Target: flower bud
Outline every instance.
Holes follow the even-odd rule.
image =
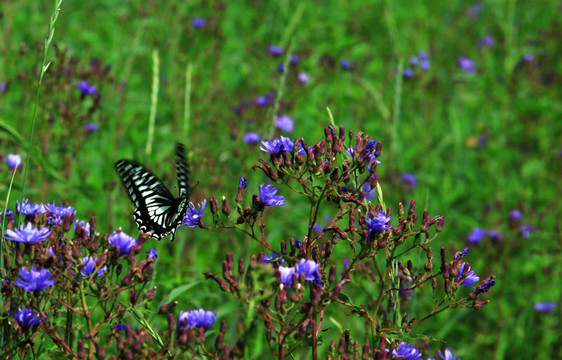
[[[210,199],[210,207],[211,211],[213,214],[217,213],[219,208],[218,200],[215,196]]]
[[[152,300],[154,299],[154,295],[156,288],[156,286],[153,287],[153,288],[147,291],[143,294],[143,298],[148,300]]]
[[[223,214],[227,216],[230,214],[231,209],[227,202],[227,200],[225,196],[223,196],[222,199],[222,209],[221,209]]]
[[[161,314],[167,314],[176,306],[178,302],[177,301],[173,301],[173,302],[160,306],[158,313]],[[172,315],[173,317],[173,314]]]

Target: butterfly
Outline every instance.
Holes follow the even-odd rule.
[[[189,206],[189,199],[192,189],[189,185],[189,169],[185,154],[184,144],[176,143],[176,168],[178,180],[179,197],[175,198],[167,187],[154,175],[142,165],[134,161],[122,159],[115,163],[115,167],[126,189],[131,200],[135,206],[134,219],[140,231],[147,233],[153,238],[160,239],[171,233],[173,242],[178,226],[182,224],[183,219]]]

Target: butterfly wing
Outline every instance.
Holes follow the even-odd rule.
[[[183,144],[177,142],[176,147],[176,168],[178,180],[179,196],[182,199],[189,199],[191,191],[189,184],[189,169],[185,154],[185,148]]]
[[[187,200],[181,198],[175,199],[171,193],[159,179],[148,170],[141,165],[133,161],[127,160],[120,160],[115,163],[116,169],[121,178],[130,198],[135,206],[134,218],[140,231],[150,233],[151,237],[159,239],[165,236],[170,232],[175,236],[175,231],[178,225],[180,225],[187,209]]]

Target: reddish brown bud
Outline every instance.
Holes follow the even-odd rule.
[[[175,331],[177,327],[177,325],[174,314],[173,313],[169,313],[167,317],[168,327],[168,328],[170,331],[171,332]]]
[[[143,294],[143,298],[148,300],[152,300],[154,299],[154,295],[156,288],[156,286],[153,287],[153,288],[147,291]]]
[[[158,314],[167,314],[176,306],[178,302],[177,301],[173,301],[173,302],[160,306]]]
[[[228,216],[230,213],[231,209],[227,202],[227,200],[225,196],[223,196],[222,199],[222,213]]]
[[[238,272],[241,277],[245,272],[245,263],[243,258],[240,258],[238,264]]]

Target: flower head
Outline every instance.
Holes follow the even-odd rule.
[[[532,62],[534,59],[534,55],[531,53],[527,53],[522,56],[522,60],[525,62]]]
[[[474,228],[467,238],[468,242],[472,244],[479,244],[486,234],[486,230],[479,228]]]
[[[305,84],[309,82],[309,77],[307,73],[301,71],[298,75],[298,79],[300,83]]]
[[[298,278],[302,274],[304,274],[305,280],[309,281],[313,281],[317,285],[322,285],[321,276],[319,270],[320,265],[313,260],[301,259],[295,266],[296,271]]]
[[[274,261],[275,259],[279,259],[277,262],[276,260],[276,263],[281,264],[285,263],[285,260],[281,259],[280,260],[278,255],[274,253],[269,254],[271,255],[264,254],[262,259],[262,263],[266,264],[267,263]]]
[[[521,211],[517,209],[515,209],[511,211],[509,217],[510,220],[516,221],[521,219],[522,215]]]
[[[413,77],[414,73],[413,69],[409,68],[405,68],[403,71],[403,76],[407,78]]]
[[[389,224],[386,224],[391,221],[391,216],[387,217],[385,212],[381,210],[375,217],[371,219],[367,218],[367,223],[369,230],[369,235],[373,232],[383,232],[383,231],[391,229],[393,227]]]
[[[278,269],[280,273],[280,279],[281,287],[288,287],[292,286],[292,278],[296,271],[294,267],[288,267],[280,266]]]
[[[20,228],[14,231],[10,229],[6,229],[6,239],[13,241],[24,243],[32,243],[44,241],[49,236],[51,232],[48,228],[44,227],[40,228],[34,228],[31,222],[28,222],[27,225],[21,224]]]
[[[55,283],[55,279],[53,279],[51,274],[49,270],[45,269],[37,269],[33,264],[28,272],[26,267],[19,269],[20,278],[15,281],[14,284],[28,292],[33,291],[41,291]]]
[[[90,223],[83,220],[81,220],[75,219],[74,224],[74,230],[76,231],[79,224],[82,227],[88,236],[90,235],[91,231]]]
[[[446,347],[444,355],[439,349],[438,352],[439,356],[444,360],[459,360],[459,357],[454,357],[450,349]]]
[[[468,12],[469,16],[473,18],[474,18],[478,17],[483,10],[484,10],[485,6],[482,2],[477,2],[475,3],[469,7]]]
[[[59,225],[63,223],[63,218],[67,215],[71,216],[76,214],[76,210],[70,206],[66,206],[62,205],[56,206],[54,201],[53,204],[48,204],[44,207],[51,213],[47,217],[47,223],[51,226]]]
[[[494,230],[490,230],[489,229],[488,234],[490,238],[493,242],[501,241],[503,238],[503,236],[501,232]]]
[[[92,256],[86,256],[81,259],[82,264],[84,264],[84,266],[81,270],[80,272],[83,277],[87,277],[91,275],[95,269],[96,265],[97,258]],[[103,275],[107,270],[107,266],[103,266],[103,267],[99,269],[97,273],[97,277],[99,277]]]
[[[248,144],[254,145],[258,143],[260,140],[260,135],[254,132],[251,132],[246,134],[243,137],[243,141]]]
[[[479,276],[475,273],[475,271],[471,269],[469,265],[468,266],[468,270],[465,279],[462,281],[461,286],[470,286],[474,283],[480,280]],[[458,270],[458,273],[457,280],[461,280],[462,279],[464,270],[467,265],[467,263],[463,262],[460,266]]]
[[[24,199],[21,205],[20,205],[19,201],[16,201],[16,208],[19,213],[26,215],[35,215],[39,214],[44,213],[47,211],[44,205],[42,204],[38,204],[30,202],[29,201],[28,199]]]
[[[281,206],[285,205],[285,201],[284,197],[280,195],[276,195],[279,189],[270,184],[261,184],[259,187],[259,192],[260,198],[263,204],[267,206]]]
[[[187,329],[191,327],[202,327],[206,330],[213,325],[217,314],[212,311],[207,311],[203,309],[197,309],[199,310],[184,311],[180,311],[178,319],[178,323],[181,329]],[[181,323],[184,322],[184,324]]]
[[[417,181],[415,175],[408,173],[403,173],[400,177],[401,182],[404,184],[408,187],[412,189],[416,187]]]
[[[76,85],[77,88],[83,96],[89,95],[93,95],[96,91],[96,86],[92,85],[91,84],[90,86],[86,80],[82,80],[79,84]]]
[[[21,158],[22,157],[18,154],[8,154],[6,160],[6,162],[8,166],[10,169],[14,169],[20,166],[22,161]]]
[[[152,248],[147,252],[147,258],[154,259],[152,260],[156,261],[158,257],[158,253],[157,253],[156,249]]]
[[[409,344],[405,342],[401,342],[399,345],[392,353],[393,356],[401,356],[406,360],[417,360],[422,358],[422,355],[417,348],[413,345]]]
[[[548,313],[553,311],[557,306],[558,304],[555,302],[535,302],[534,304],[534,308],[536,311]]]
[[[528,225],[521,225],[519,229],[523,237],[528,238],[530,237],[530,234],[533,230],[534,232],[535,227],[534,225],[530,225],[526,224]]]
[[[245,177],[241,176],[239,179],[239,188],[245,189],[247,185],[247,181]]]
[[[348,60],[344,59],[340,61],[340,65],[343,70],[349,70],[353,68],[353,64]]]
[[[129,254],[133,247],[137,246],[137,240],[122,231],[114,231],[109,237],[109,244],[120,249],[121,254]]]
[[[34,311],[30,309],[25,308],[23,309],[19,309],[12,317],[16,320],[20,327],[24,328],[28,328],[34,325],[39,324],[42,320]]]
[[[478,45],[484,47],[490,47],[494,45],[494,39],[492,36],[488,35],[478,40]]]
[[[284,51],[282,47],[274,45],[269,45],[266,49],[268,53],[276,57],[282,55]]]
[[[84,125],[84,130],[85,128],[86,132],[91,133],[96,131],[99,130],[100,127],[99,124],[93,122],[89,122]]]
[[[288,116],[286,115],[281,115],[276,118],[275,125],[278,128],[283,131],[289,132],[293,131],[294,127],[294,120]]]
[[[200,220],[204,215],[204,210],[206,206],[207,202],[206,198],[199,204],[199,208],[197,208],[194,204],[190,202],[185,216],[182,222],[190,227],[194,227],[198,225]]]
[[[192,21],[192,26],[196,28],[201,28],[205,26],[206,26],[206,20],[201,18],[193,18]]]
[[[114,325],[115,330],[119,332],[120,331],[128,331],[128,326],[121,323],[118,323]]]
[[[460,56],[458,59],[458,63],[460,68],[462,72],[469,74],[476,74],[476,65],[474,61],[466,57]]]

